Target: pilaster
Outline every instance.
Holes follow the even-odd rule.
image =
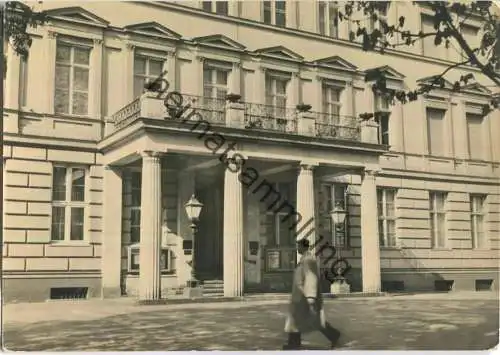
[[[45,103],[42,103],[40,107],[45,108],[46,112],[53,114],[55,109],[54,104],[55,82],[55,65],[57,45],[57,33],[48,30],[47,34],[46,45],[45,49],[46,53],[46,60],[43,64],[45,71],[45,83],[44,87],[45,91]]]
[[[294,107],[300,103],[300,80],[299,73],[292,73],[291,78],[289,83],[288,98],[289,102],[288,106],[290,107]]]
[[[297,10],[298,2],[296,1],[286,1],[286,27],[296,29],[297,27],[297,20],[298,22],[297,15]]]
[[[20,91],[20,65],[21,57],[15,51],[9,42],[7,52],[7,69],[5,86],[5,108],[15,110],[15,112],[9,113],[4,119],[4,131],[8,133],[19,133],[19,116],[18,111],[20,108],[20,99],[19,95]]]
[[[140,253],[139,260],[140,264],[139,279],[139,298],[142,300],[153,300],[161,298],[161,282],[160,261],[161,239],[162,212],[161,191],[161,156],[159,152],[145,151],[142,154],[142,175],[141,198],[141,214]]]
[[[103,86],[101,85],[102,79],[103,45],[103,39],[94,39],[94,44],[93,49],[91,53],[92,57],[91,61],[92,75],[90,85],[90,91],[92,95],[89,101],[89,110],[90,116],[100,120],[101,116],[101,95],[104,93],[99,89]]]
[[[102,298],[113,297],[119,297],[121,294],[121,263],[122,219],[122,185],[122,170],[115,167],[105,166],[103,178],[103,191],[104,195],[103,202],[103,234],[105,237],[103,239],[101,263],[102,275]]]
[[[241,63],[237,62],[235,62],[234,64],[233,62],[232,70],[230,76],[230,91],[228,91],[232,94],[241,95]]]
[[[204,64],[205,58],[201,56],[196,56],[193,61],[193,68],[195,75],[194,74],[195,79],[195,83],[192,84],[196,86],[192,89],[193,94],[197,96],[203,96],[203,83],[204,77],[203,79],[204,72],[203,67],[204,69]]]
[[[175,50],[168,53],[166,66],[165,70],[167,70],[167,75],[166,73],[167,81],[168,81],[170,85],[168,89],[168,91],[176,91],[178,87],[177,82],[177,53]]]
[[[344,94],[342,106],[342,111],[343,111],[342,115],[349,117],[355,116],[354,115],[354,94],[353,83],[351,82],[346,82],[346,84],[344,90]]]
[[[376,179],[375,181],[376,170],[365,169],[361,184],[360,192],[361,196],[361,241],[362,287],[364,293],[381,292],[380,254],[377,207]]]
[[[239,17],[239,6],[240,2],[238,1],[229,1],[228,4],[228,15],[231,16],[235,17]]]
[[[133,98],[134,93],[133,84],[134,60],[135,50],[135,45],[129,43],[125,43],[122,53],[123,57],[124,68],[123,77],[123,100],[121,104],[121,108],[133,101],[134,97]]]
[[[243,227],[243,196],[242,185],[238,178],[239,174],[231,171],[236,169],[225,169],[224,186],[224,227],[223,234],[224,242],[223,251],[224,259],[223,263],[224,297],[234,297],[243,295],[244,275],[244,250]]]
[[[391,148],[391,150],[399,152],[404,152],[404,138],[403,123],[404,125],[403,118],[403,104],[396,100],[396,104],[393,106],[391,114],[389,120],[389,141]]]
[[[253,102],[257,104],[265,104],[265,81],[266,69],[259,65],[255,71],[254,72],[253,98]]]

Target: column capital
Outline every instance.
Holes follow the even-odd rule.
[[[364,170],[364,175],[367,176],[372,177],[376,177],[376,175],[380,174],[381,170],[376,168],[371,168],[365,167]]]
[[[167,52],[167,56],[170,57],[175,57],[177,53],[177,50],[175,49],[172,50]]]
[[[318,164],[303,162],[301,162],[300,165],[300,171],[310,171],[312,172],[317,165]]]
[[[54,31],[48,31],[47,34],[48,38],[51,39],[55,39],[57,37],[58,33]]]
[[[233,68],[239,69],[240,67],[241,69],[242,63],[240,62],[233,62],[232,64]]]
[[[98,46],[102,44],[103,43],[103,39],[99,38],[94,38],[93,40],[94,46]]]
[[[130,43],[126,43],[126,49],[131,51],[135,49],[136,45],[135,47],[135,44]]]
[[[206,59],[205,57],[198,55],[194,58],[198,61],[201,62],[202,62]]]
[[[146,150],[145,151],[141,151],[140,154],[142,158],[159,158],[165,154],[163,152]]]

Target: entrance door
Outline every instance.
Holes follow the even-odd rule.
[[[223,209],[222,211],[223,192],[221,184],[215,183],[208,186],[197,189],[196,196],[204,206],[200,214],[199,227],[195,239],[195,265],[197,277],[201,280],[213,280],[218,279],[222,280],[223,276],[223,241],[222,237]]]

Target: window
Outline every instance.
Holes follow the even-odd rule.
[[[446,248],[446,218],[445,203],[447,194],[443,192],[430,192],[430,222],[431,234],[432,246],[435,248]]]
[[[216,14],[223,15],[228,15],[228,1],[203,1],[202,3],[202,7],[204,11],[211,12],[215,12]]]
[[[328,118],[328,122],[323,122],[330,124],[339,124],[340,113],[341,107],[341,94],[342,88],[334,86],[324,84],[322,88],[322,100],[323,112]]]
[[[20,103],[21,107],[25,107],[27,104],[27,97],[28,89],[27,91],[28,79],[28,57],[24,56],[21,56],[20,63],[20,81],[19,85],[20,89]]]
[[[348,225],[348,218],[347,216],[343,224],[334,226],[330,213],[334,208],[338,204],[347,211],[348,210],[347,201],[347,186],[340,184],[322,184],[320,192],[320,199],[319,208],[320,222],[319,227],[321,235],[325,237],[331,236],[333,245],[336,246],[346,247],[350,245],[347,237]]]
[[[426,112],[427,114],[427,124],[428,146],[428,151],[430,155],[435,156],[441,156],[445,155],[445,137],[444,122],[445,110],[432,108],[427,108]]]
[[[55,166],[53,170],[52,203],[52,213],[51,236],[51,241],[80,241],[84,240],[85,213],[86,170],[82,168]]]
[[[396,191],[393,189],[378,189],[377,192],[378,212],[379,228],[379,236],[380,246],[385,247],[393,247],[397,245],[396,236],[395,206],[395,201]]]
[[[134,98],[141,96],[144,90],[144,86],[146,82],[151,82],[157,79],[161,75],[164,63],[164,61],[160,59],[149,58],[142,56],[136,56],[134,59]]]
[[[54,107],[55,113],[71,114],[76,115],[88,115],[89,78],[90,48],[69,45],[58,43],[56,53],[55,92]]]
[[[484,153],[483,122],[483,115],[467,113],[466,115],[467,129],[467,136],[468,146],[469,158],[473,160],[480,160],[484,158]]]
[[[438,45],[434,45],[435,36],[428,36],[421,39],[422,45],[422,54],[428,57],[432,57],[445,60],[447,59],[447,50],[445,46],[445,41]],[[424,34],[429,33],[435,33],[433,16],[425,15],[421,15],[421,29]]]
[[[486,248],[487,244],[486,236],[484,230],[484,206],[485,196],[481,195],[471,195],[470,198],[471,224],[472,248]]]
[[[273,107],[272,111],[273,111],[275,117],[285,117],[285,109],[287,105],[287,98],[286,89],[288,81],[288,78],[280,77],[278,76],[266,75],[266,105]]]
[[[140,243],[140,230],[141,208],[141,172],[132,172],[131,179],[131,195],[130,218],[130,243]]]
[[[200,109],[204,111],[205,118],[211,122],[225,122],[225,112],[226,96],[228,92],[228,78],[229,70],[205,65],[204,72],[204,90],[203,107]]]
[[[134,244],[136,245],[131,245],[128,249],[128,272],[135,273],[139,272],[140,268],[140,249],[139,244]],[[160,272],[171,272],[173,263],[172,262],[172,253],[170,249],[166,248],[162,248],[160,252]]]
[[[338,9],[335,3],[327,1],[319,1],[318,4],[319,33],[323,35],[335,38],[338,38]]]
[[[467,43],[470,47],[471,48],[477,48],[479,43],[478,42],[480,38],[478,35],[479,33],[479,28],[474,26],[464,24],[460,24],[460,32]],[[462,48],[460,46],[460,50],[461,58],[465,59],[469,57],[468,56]]]
[[[375,105],[374,109],[375,113],[375,121],[379,124],[378,131],[378,135],[379,143],[381,144],[390,145],[389,134],[389,122],[391,111],[391,107],[390,98],[382,94],[374,94]]]
[[[263,19],[265,24],[271,24],[282,27],[286,27],[286,1],[263,1]]]
[[[370,16],[367,30],[370,31],[374,31],[372,30],[378,29],[383,32],[383,28],[380,24],[380,21],[384,21],[387,22],[387,16],[389,5],[388,3],[379,2],[377,5],[378,5],[376,13],[378,18],[377,22]]]

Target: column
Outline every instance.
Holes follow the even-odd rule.
[[[229,93],[234,94],[241,95],[241,63],[237,62],[234,62],[232,66],[232,71],[230,77],[230,86]]]
[[[168,89],[169,92],[178,90],[177,89],[177,53],[175,50],[168,53],[167,62],[167,64],[165,70],[167,70],[166,78],[170,85]]]
[[[55,83],[54,79],[55,75],[55,65],[57,45],[57,33],[51,31],[47,32],[46,49],[46,62],[43,64],[46,65],[45,70],[45,83],[43,87],[45,91],[45,95],[39,95],[45,98],[45,102],[39,103],[42,104],[38,107],[43,107],[45,110],[45,112],[54,113],[54,101]]]
[[[160,251],[161,247],[161,224],[162,220],[161,199],[162,194],[161,189],[161,163],[160,152],[144,151],[142,155],[141,217],[140,250],[139,298],[142,300],[151,300],[160,299],[161,295]]]
[[[254,82],[253,99],[253,103],[260,104],[265,104],[265,81],[266,69],[261,66],[258,66],[254,72]]]
[[[290,82],[289,83],[288,102],[287,106],[295,108],[300,102],[300,80],[299,73],[292,73]]]
[[[90,83],[90,86],[92,95],[89,99],[89,111],[91,116],[97,119],[101,119],[101,96],[104,92],[101,90],[102,84],[102,67],[103,57],[102,53],[103,41],[102,39],[94,39],[94,46],[92,52],[91,66],[92,76]]]
[[[133,101],[134,89],[133,77],[134,69],[134,61],[135,45],[130,43],[126,43],[123,52],[124,59],[123,88],[123,95],[122,93],[123,102],[121,103],[121,107],[125,106]]]
[[[244,263],[243,216],[243,200],[242,185],[238,178],[239,174],[231,172],[231,169],[226,169],[224,180],[224,208],[223,253],[224,257],[223,264],[224,292],[224,297],[235,297],[243,295],[244,275]]]
[[[121,294],[120,279],[121,281],[121,263],[122,219],[122,198],[123,194],[122,189],[122,171],[118,168],[109,166],[105,166],[103,180],[103,191],[104,195],[103,202],[103,239],[101,264],[102,274],[102,298],[115,297],[119,297]]]
[[[305,162],[301,162],[297,182],[296,209],[299,216],[301,216],[301,222],[297,224],[296,229],[297,233],[296,238],[299,240],[306,237],[309,241],[311,246],[316,243],[315,223],[309,224],[311,225],[305,228],[300,228],[311,220],[315,221],[314,182],[314,178],[313,171],[315,164]],[[299,261],[299,256],[297,253],[297,261]]]
[[[361,234],[362,280],[362,287],[364,293],[381,292],[380,258],[379,238],[378,229],[377,200],[376,184],[375,179],[375,171],[365,169],[360,188],[361,196]]]

